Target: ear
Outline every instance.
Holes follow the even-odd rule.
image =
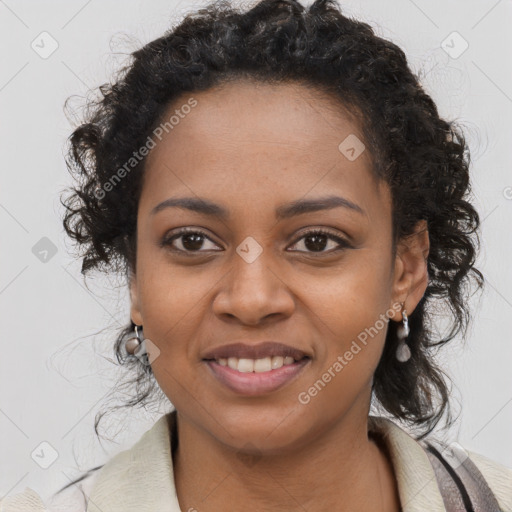
[[[130,273],[129,277],[129,281],[130,301],[131,302],[130,309],[130,316],[132,321],[137,325],[143,325],[143,321],[142,316],[140,305],[140,300],[138,288],[137,278],[134,273]]]
[[[403,303],[408,314],[411,314],[423,296],[428,284],[428,273],[427,260],[429,252],[429,234],[426,220],[421,220],[416,225],[412,234],[398,241],[393,278],[392,293],[392,304]],[[403,318],[399,311],[397,321]]]

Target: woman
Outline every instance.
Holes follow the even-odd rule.
[[[131,301],[129,326],[120,333],[115,347],[120,361],[132,368],[139,393],[131,404],[145,400],[155,382],[176,410],[160,418],[138,443],[56,494],[48,510],[127,511],[362,511],[403,512],[458,510],[512,511],[512,470],[456,444],[442,443],[433,431],[445,414],[450,425],[449,395],[443,372],[433,363],[433,349],[466,332],[468,283],[483,284],[482,274],[474,267],[479,216],[469,200],[469,158],[463,134],[451,123],[440,118],[432,100],[422,89],[398,46],[376,36],[368,25],[346,18],[334,1],[318,0],[306,9],[294,0],[264,0],[242,12],[220,2],[185,18],[180,25],[133,54],[134,59],[113,85],[102,86],[103,99],[91,106],[90,117],[72,133],[69,162],[79,184],[66,200],[65,229],[84,249],[82,273],[108,266],[126,273]],[[451,332],[441,340],[431,332],[438,304],[447,304],[452,315]],[[43,510],[40,498],[28,489],[24,494],[4,500],[6,509]],[[388,415],[369,415],[372,402]],[[410,434],[391,419],[407,423]]]

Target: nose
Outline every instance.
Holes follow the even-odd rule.
[[[267,257],[265,251],[253,261],[246,260],[237,253],[233,255],[232,265],[228,273],[223,277],[219,283],[220,288],[213,302],[213,310],[216,315],[224,320],[235,320],[244,325],[258,325],[272,319],[286,319],[293,313],[295,306],[294,298],[284,275],[279,270],[279,266],[271,261],[272,257]]]

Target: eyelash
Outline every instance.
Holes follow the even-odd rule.
[[[321,228],[317,228],[304,232],[294,241],[292,245],[295,245],[303,239],[315,235],[324,235],[339,244],[338,248],[332,250],[316,252],[312,251],[297,251],[299,252],[319,257],[323,255],[336,253],[345,249],[353,247],[346,240],[328,231]],[[197,228],[183,228],[169,237],[164,237],[160,245],[163,247],[171,247],[171,251],[181,253],[187,256],[191,256],[193,257],[202,252],[207,252],[202,250],[194,251],[186,251],[172,247],[173,241],[187,234],[197,234],[201,235],[214,243],[206,233]]]

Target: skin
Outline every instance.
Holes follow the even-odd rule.
[[[352,162],[337,147],[351,133],[364,140],[355,118],[346,115],[336,100],[299,84],[273,85],[240,81],[221,87],[186,95],[169,108],[169,116],[192,96],[199,104],[164,136],[148,156],[138,212],[136,268],[130,283],[131,317],[161,352],[152,363],[155,379],[178,412],[179,447],[174,456],[175,481],[181,510],[218,511],[239,502],[241,510],[278,511],[372,510],[399,511],[399,500],[395,477],[386,450],[367,433],[372,380],[384,346],[387,324],[308,404],[299,403],[297,396],[311,387],[361,333],[395,305],[403,302],[410,316],[427,287],[428,230],[422,221],[412,236],[399,242],[395,259],[392,254],[391,196],[388,185],[374,181],[368,149]],[[279,390],[260,396],[242,396],[226,388],[213,377],[201,356],[207,349],[243,339],[249,344],[272,339],[298,348],[313,356],[300,375]],[[285,202],[338,195],[358,205],[364,213],[342,207],[306,213],[278,221],[274,210]],[[198,197],[215,202],[230,211],[228,219],[173,207],[151,215],[153,207],[171,197]],[[190,257],[182,253],[194,245],[183,236],[163,247],[160,242],[185,226],[201,229],[207,236]],[[329,237],[316,251],[304,231],[322,227],[352,244],[334,252],[340,245]],[[256,240],[264,251],[249,264],[235,250],[248,236]],[[391,320],[402,321],[400,309]]]

